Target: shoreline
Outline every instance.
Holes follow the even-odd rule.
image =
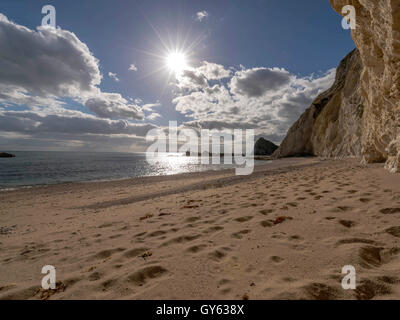
[[[234,168],[223,168],[219,169],[213,170],[212,169],[201,171],[184,172],[178,173],[154,175],[137,176],[135,177],[118,178],[75,181],[69,181],[41,184],[9,186],[0,187],[0,192],[8,192],[21,191],[28,189],[46,188],[67,186],[87,184],[103,184],[134,181],[138,181],[143,182],[147,180],[150,182],[155,182],[159,180],[166,180],[171,179],[173,180],[186,177],[219,175],[220,174],[234,173]],[[257,172],[257,168],[268,169],[272,163],[279,161],[277,165],[290,165],[299,161],[309,159],[317,160],[319,157],[293,157],[291,158],[270,160],[270,159],[260,160],[256,160],[265,162],[255,164],[254,171],[250,176]]]
[[[68,184],[96,183],[107,182],[123,181],[127,180],[148,178],[157,177],[166,177],[182,175],[191,174],[198,174],[218,172],[227,171],[231,171],[235,168],[220,168],[218,169],[209,169],[196,171],[192,171],[177,173],[166,174],[152,175],[147,175],[130,177],[118,178],[104,178],[89,180],[63,181],[51,183],[23,184],[25,185],[8,185],[0,186],[0,192],[6,192],[15,191],[23,189],[36,188],[54,186]],[[268,164],[276,160],[272,160],[271,157],[255,157],[254,160],[259,162],[254,165],[256,167]]]

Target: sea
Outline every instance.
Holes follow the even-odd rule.
[[[228,164],[199,164],[199,157],[187,157],[182,154],[173,154],[169,153],[158,157],[156,163],[148,163],[145,153],[118,153],[96,152],[73,152],[41,151],[5,151],[16,155],[16,158],[0,158],[0,190],[10,190],[18,188],[73,182],[105,181],[127,179],[137,177],[170,175],[182,173],[222,170],[236,167],[236,165]],[[262,161],[255,161],[255,164],[266,163]]]

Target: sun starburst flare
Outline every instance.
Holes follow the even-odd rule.
[[[169,71],[177,76],[181,75],[184,70],[189,68],[186,55],[182,52],[170,52],[166,57],[166,64]]]

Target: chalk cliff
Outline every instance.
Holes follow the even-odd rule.
[[[300,118],[290,129],[286,137],[279,148],[274,155],[278,157],[282,157],[308,155],[317,155],[327,157],[336,157],[357,156],[361,156],[361,147],[360,143],[361,133],[361,126],[364,108],[364,102],[360,94],[360,88],[359,86],[362,67],[359,52],[355,49],[342,61],[337,69],[336,79],[332,87],[327,91],[321,94],[303,114]]]
[[[356,10],[356,29],[351,32],[357,48],[344,59],[338,68],[336,80],[332,88],[318,97],[311,106],[291,128],[281,146],[274,155],[278,157],[283,157],[301,154],[308,154],[331,157],[361,156],[364,163],[386,162],[386,168],[392,172],[400,172],[400,0],[330,0],[331,4],[336,11],[340,13],[345,5],[353,5]]]

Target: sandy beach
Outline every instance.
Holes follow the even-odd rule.
[[[400,298],[400,176],[391,174],[384,170],[382,165],[360,165],[359,160],[324,160],[317,158],[290,158],[258,166],[251,176],[235,176],[233,170],[134,179],[118,181],[66,184],[4,192],[0,192],[0,299],[375,299]],[[41,270],[46,265],[55,266],[57,274],[57,290],[45,291],[40,289],[42,277]],[[357,272],[357,290],[342,290],[342,267],[346,265],[353,265]]]

